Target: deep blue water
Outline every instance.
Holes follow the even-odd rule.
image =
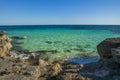
[[[15,25],[13,26],[0,26],[0,29],[3,30],[13,30],[20,29],[18,30],[25,29],[54,29],[52,28],[56,29],[54,28],[58,29],[56,28],[60,29],[58,28],[65,29],[70,29],[81,30],[79,29],[86,30],[120,30],[120,25]]]

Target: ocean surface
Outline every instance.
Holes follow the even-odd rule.
[[[30,25],[25,25],[23,26],[0,26],[0,30],[4,30],[9,36],[10,37],[16,36],[25,37],[25,39],[23,39],[17,40],[16,44],[14,45],[19,46],[20,46],[19,50],[39,51],[47,51],[47,54],[45,55],[43,55],[43,57],[52,59],[65,58],[71,58],[76,57],[81,55],[79,54],[97,54],[96,46],[102,41],[107,38],[118,37],[120,37],[120,26],[118,25]]]

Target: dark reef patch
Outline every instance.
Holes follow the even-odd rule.
[[[13,39],[17,39],[22,40],[28,38],[25,36],[14,36],[10,37]]]
[[[120,33],[120,30],[110,30],[111,32],[116,33]]]
[[[65,54],[67,52],[69,52],[70,54],[71,50],[64,50]]]
[[[45,43],[50,44],[54,43],[51,41],[45,41]]]

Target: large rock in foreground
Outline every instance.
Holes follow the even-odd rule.
[[[3,57],[9,55],[9,53],[12,47],[11,43],[11,39],[9,39],[9,37],[4,33],[6,32],[0,31],[0,57]]]
[[[0,57],[0,64],[1,62],[0,67],[0,80],[56,80],[55,78],[59,73],[62,69],[61,65],[57,63],[51,63],[47,61],[40,59],[39,61],[39,65],[30,65],[24,62],[24,63],[15,58],[10,57],[6,57],[4,58]]]
[[[112,48],[116,48],[120,46],[120,38],[107,38],[107,39],[101,42],[97,47],[98,52],[101,58],[102,59],[111,58],[112,56],[111,50]]]
[[[110,59],[102,60],[98,62],[81,65],[82,64],[78,65],[80,64],[71,64],[73,63],[63,65],[63,69],[58,75],[56,80],[120,80],[120,70],[119,66],[120,67],[119,65],[115,63],[115,62],[112,58]]]
[[[120,48],[112,48],[111,50],[113,57],[113,58],[116,62],[120,64]]]

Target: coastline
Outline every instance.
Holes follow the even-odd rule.
[[[118,55],[120,50],[119,49],[120,38],[109,38],[101,42],[97,47],[100,57],[96,59],[97,58],[94,58],[99,56],[88,54],[84,54],[78,55],[81,57],[71,59],[67,62],[61,59],[61,60],[59,59],[52,62],[48,61],[50,60],[45,60],[40,58],[41,54],[43,54],[47,51],[27,52],[29,51],[19,51],[12,49],[11,48],[11,41],[4,32],[0,32],[0,42],[2,46],[0,47],[1,51],[0,56],[0,80],[22,80],[77,80],[111,80],[120,79],[119,74],[120,76],[119,61],[119,55]],[[78,59],[76,62],[75,59]],[[111,48],[112,49],[112,53],[111,50]],[[107,52],[109,52],[110,50],[110,53]],[[12,47],[14,47],[13,45]],[[83,62],[80,62],[81,61]]]

